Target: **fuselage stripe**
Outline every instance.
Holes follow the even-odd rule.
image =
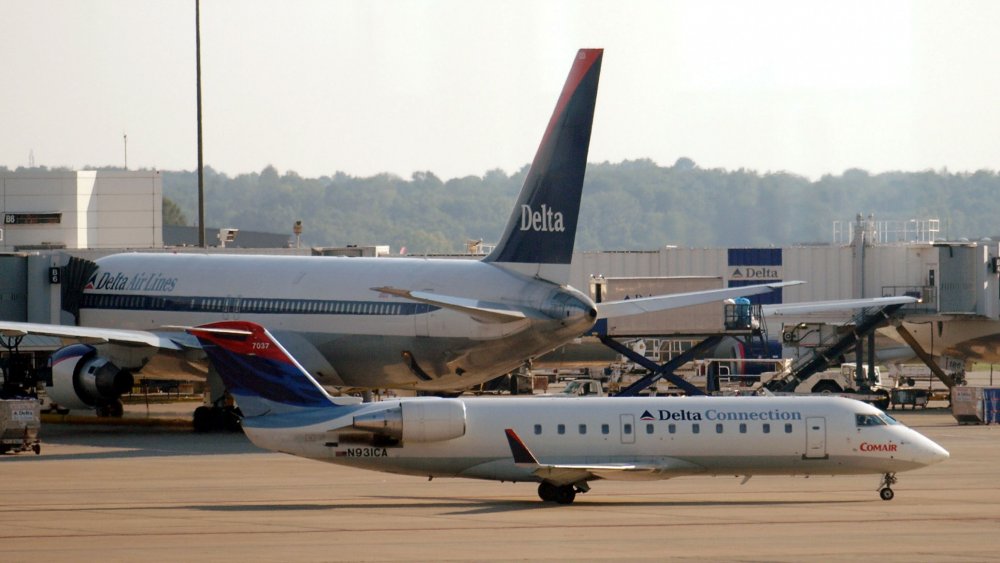
[[[116,293],[112,294],[84,293],[80,309],[111,310],[159,311],[243,314],[353,315],[402,316],[429,313],[440,308],[429,304],[391,301],[288,299],[245,297],[169,296]]]

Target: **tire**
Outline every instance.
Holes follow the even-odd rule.
[[[829,394],[838,393],[842,392],[842,390],[837,384],[830,381],[821,381],[814,386],[812,390],[813,393]]]
[[[891,501],[894,497],[894,493],[891,488],[885,487],[879,491],[880,498],[884,501]]]
[[[193,428],[195,432],[202,433],[210,432],[214,429],[215,423],[215,417],[213,409],[211,407],[201,406],[196,408],[193,414]]]
[[[565,485],[556,488],[556,495],[554,500],[559,504],[567,505],[572,503],[575,499],[576,491],[572,485]]]
[[[548,481],[544,481],[538,485],[538,494],[541,499],[546,502],[556,502],[557,488]]]

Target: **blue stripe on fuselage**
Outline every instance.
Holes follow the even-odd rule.
[[[276,314],[319,315],[349,315],[402,316],[422,314],[437,311],[439,307],[422,303],[373,300],[369,301],[240,297],[167,296],[120,293],[109,294],[85,293],[82,298],[81,309],[110,310],[159,311],[205,313]]]

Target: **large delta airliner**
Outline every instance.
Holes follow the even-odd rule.
[[[644,481],[691,475],[804,475],[881,474],[880,498],[891,501],[897,472],[919,468],[948,459],[949,453],[935,442],[904,426],[873,406],[841,397],[519,398],[442,399],[417,398],[365,403],[331,397],[263,327],[233,320],[187,330],[195,335],[243,412],[243,431],[258,447],[313,459],[372,470],[430,477],[457,477],[518,482],[537,482],[541,499],[568,505],[596,479]]]
[[[596,304],[582,292],[567,286],[603,52],[600,48],[579,50],[498,246],[482,261],[454,260],[127,253],[100,258],[81,277],[81,291],[71,305],[80,327],[0,322],[0,332],[8,335],[43,334],[82,341],[57,351],[52,358],[52,384],[48,391],[53,400],[67,408],[120,406],[119,395],[133,386],[133,372],[162,378],[204,359],[196,339],[170,326],[192,326],[228,319],[250,320],[267,327],[322,385],[353,388],[405,388],[430,391],[460,391],[517,368],[523,361],[549,351],[587,332],[597,319],[686,306],[770,291],[789,282]]]

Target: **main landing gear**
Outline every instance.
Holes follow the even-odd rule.
[[[583,494],[589,490],[585,483],[581,486],[569,485],[555,485],[547,481],[543,481],[538,488],[538,495],[543,501],[550,502],[555,502],[559,504],[571,504],[575,499],[578,492]]]
[[[885,473],[879,486],[879,495],[882,500],[887,501],[894,499],[894,493],[891,487],[893,485],[898,481],[894,473]]]

